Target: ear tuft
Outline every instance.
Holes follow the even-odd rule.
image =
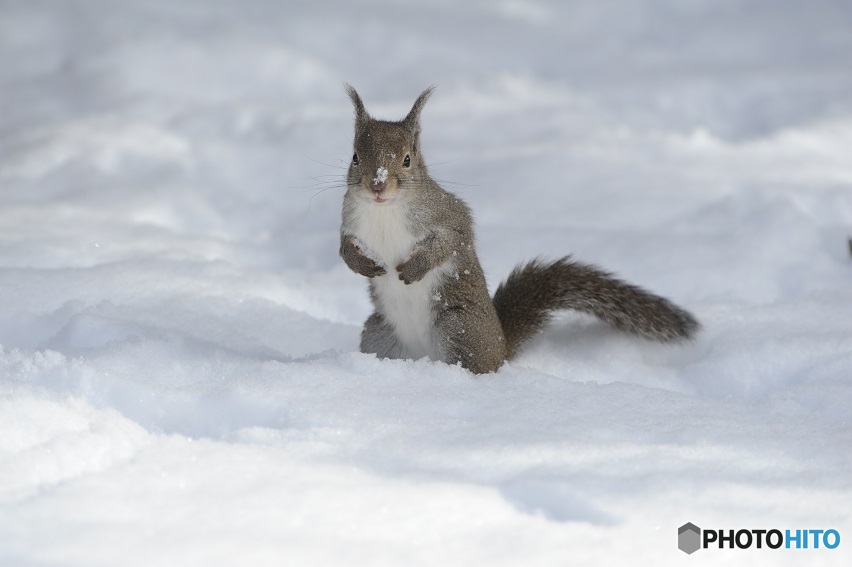
[[[406,117],[403,122],[411,126],[413,130],[418,131],[420,130],[419,123],[420,114],[424,106],[434,91],[437,86],[433,85],[428,88],[421,93],[416,100],[412,108]]]
[[[347,83],[343,84],[352,102],[356,113],[356,120],[360,122],[370,118],[359,95],[353,86]]]

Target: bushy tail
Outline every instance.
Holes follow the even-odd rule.
[[[496,290],[493,301],[508,344],[509,359],[513,357],[520,345],[539,331],[548,323],[554,310],[571,309],[590,314],[622,330],[652,340],[663,342],[676,342],[691,339],[701,326],[692,315],[664,298],[657,296],[638,287],[619,280],[612,275],[595,267],[571,261],[569,256],[549,263],[537,259],[516,268]]]

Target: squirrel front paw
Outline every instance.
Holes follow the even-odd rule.
[[[421,280],[428,272],[430,268],[426,256],[421,252],[416,252],[407,260],[396,267],[399,279],[406,284],[410,284]]]
[[[367,277],[371,278],[384,275],[387,273],[385,269],[366,257],[364,259],[358,270],[354,270],[358,273]]]
[[[340,255],[348,266],[355,272],[361,275],[371,278],[386,274],[386,269],[363,253],[365,252],[351,239],[345,237],[341,242]]]

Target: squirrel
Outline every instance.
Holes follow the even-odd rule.
[[[520,346],[547,325],[555,310],[571,309],[590,314],[621,330],[659,342],[678,342],[692,339],[701,326],[691,314],[667,300],[621,280],[594,266],[572,261],[570,255],[551,262],[536,259],[514,269],[491,297],[476,253],[472,213],[465,202],[430,178],[420,147],[420,114],[435,87],[423,90],[404,119],[395,122],[371,118],[354,87],[344,85],[355,109],[354,153],[347,174],[347,187],[343,202],[339,254],[352,271],[369,278],[369,293],[375,311],[365,321],[360,340],[360,351],[391,359],[431,359],[459,365],[476,374],[491,373],[518,354]]]

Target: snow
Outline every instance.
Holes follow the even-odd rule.
[[[361,254],[372,261],[379,266],[387,268],[386,264],[378,254],[358,238],[354,236],[349,236]]]
[[[388,175],[388,171],[384,166],[377,168],[376,176],[373,180],[373,184],[383,183],[387,181]]]
[[[852,518],[852,327],[849,240],[852,231],[852,14],[845,3],[823,0],[520,2],[368,2],[292,3],[261,0],[194,2],[86,0],[70,3],[29,0],[0,6],[0,549],[1,565],[532,565],[699,564],[848,565]],[[516,264],[539,255],[595,263],[692,310],[705,327],[696,343],[676,348],[644,342],[566,313],[496,374],[479,377],[431,360],[388,361],[357,353],[360,325],[371,311],[365,283],[337,257],[341,201],[354,119],[342,82],[355,85],[373,116],[400,120],[426,85],[440,85],[421,115],[423,153],[432,175],[470,204],[477,219],[477,250],[493,290]],[[676,548],[677,528],[688,521],[706,529],[838,529],[842,540],[837,550],[700,550],[689,558]]]

